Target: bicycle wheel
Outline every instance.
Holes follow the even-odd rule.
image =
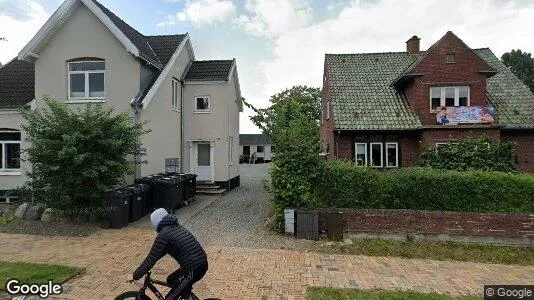
[[[143,294],[139,294],[139,291],[127,291],[115,297],[115,300],[124,300],[128,299],[137,300],[150,300],[150,299],[147,295]]]

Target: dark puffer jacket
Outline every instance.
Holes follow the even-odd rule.
[[[189,231],[179,224],[175,216],[171,215],[167,215],[160,222],[157,229],[158,234],[148,255],[146,258],[133,274],[133,277],[136,281],[146,274],[156,263],[160,259],[167,254],[171,256],[179,263],[181,268],[185,270],[190,270],[207,263],[207,256],[204,250],[198,241]]]

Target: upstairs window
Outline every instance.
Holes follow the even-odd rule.
[[[327,101],[326,108],[326,119],[329,120],[330,116],[330,101]]]
[[[94,99],[101,100],[105,98],[105,61],[76,61],[68,63],[69,75],[68,74],[69,98],[71,100],[90,100]]]
[[[172,82],[172,104],[171,104],[173,108],[178,108],[179,92],[179,81],[173,79]]]
[[[21,133],[17,131],[7,131],[3,132],[0,132],[0,172],[5,172],[20,171],[21,166],[20,163],[20,149]]]
[[[195,111],[198,112],[209,112],[210,110],[210,97],[208,96],[199,96],[195,97]]]
[[[263,153],[264,151],[264,146],[257,146],[257,153]]]
[[[450,53],[446,55],[446,63],[454,63],[455,61],[455,55],[454,53]]]
[[[434,87],[430,88],[430,109],[433,113],[437,107],[446,106],[470,106],[470,90],[469,86],[450,86],[448,87]]]

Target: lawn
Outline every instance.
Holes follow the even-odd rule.
[[[388,299],[403,300],[407,299],[414,300],[437,300],[454,299],[467,300],[482,299],[482,296],[458,296],[454,297],[449,295],[430,293],[430,294],[415,292],[392,291],[374,290],[360,290],[344,289],[322,288],[312,287],[314,288],[308,288],[307,293],[307,298],[310,300],[345,300],[360,299],[377,300]]]
[[[530,265],[534,265],[534,248],[522,247],[500,246],[458,243],[454,242],[441,242],[409,241],[403,242],[380,239],[355,239],[352,244],[340,243],[336,243],[332,245],[326,245],[323,243],[318,243],[315,248],[315,251],[325,253],[345,254],[375,256],[384,256],[425,259],[465,261],[483,263]]]
[[[65,266],[44,264],[38,264],[18,262],[12,262],[0,261],[0,290],[5,290],[7,281],[10,279],[18,279],[21,283],[34,284],[47,283],[49,279],[56,283],[62,283],[82,272],[85,269],[79,268],[74,268]]]

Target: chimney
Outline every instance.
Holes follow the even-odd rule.
[[[420,50],[420,38],[414,35],[413,37],[412,37],[406,42],[407,46],[407,52],[411,54],[419,54]]]

